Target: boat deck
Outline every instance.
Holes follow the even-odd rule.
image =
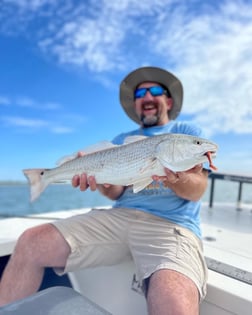
[[[231,261],[236,267],[247,268],[252,272],[252,245],[251,247],[252,239],[252,206],[245,206],[238,211],[235,207],[228,204],[215,204],[214,208],[208,208],[206,204],[202,209],[201,213],[202,223],[202,229],[203,239],[206,256],[210,254],[217,259],[226,260],[226,263],[230,263],[230,257],[233,257]],[[243,260],[247,262],[243,265]],[[250,264],[246,261],[250,260]]]

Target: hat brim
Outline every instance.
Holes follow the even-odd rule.
[[[139,118],[136,114],[134,107],[134,92],[136,88],[140,83],[145,82],[156,82],[161,84],[168,88],[169,91],[173,100],[173,105],[169,113],[169,119],[174,120],[178,116],[180,112],[182,107],[183,97],[183,88],[180,80],[171,73],[167,71],[160,68],[154,67],[142,67],[132,72],[121,82],[120,89],[120,102],[124,110],[129,117],[138,124],[142,124]]]

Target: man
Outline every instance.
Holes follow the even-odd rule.
[[[46,224],[27,230],[20,238],[0,283],[0,305],[28,296],[38,289],[42,279],[45,266],[54,268],[58,274],[85,267],[116,264],[129,257],[133,257],[138,275],[145,293],[149,315],[187,314],[199,314],[199,303],[206,293],[207,270],[202,251],[201,233],[199,223],[200,199],[207,186],[208,170],[197,164],[192,170],[175,173],[165,168],[166,177],[159,177],[153,174],[153,183],[135,195],[130,187],[96,184],[95,178],[91,176],[87,178],[86,174],[76,175],[72,181],[72,185],[84,191],[89,187],[92,191],[97,189],[105,196],[116,201],[112,209],[108,211],[94,210],[84,215]],[[128,116],[141,126],[135,130],[118,136],[112,141],[120,145],[129,135],[140,135],[151,136],[163,133],[182,133],[201,136],[201,129],[191,124],[174,121],[182,108],[183,89],[179,80],[171,73],[159,68],[151,67],[143,67],[132,72],[122,82],[120,88],[120,100],[123,108]]]

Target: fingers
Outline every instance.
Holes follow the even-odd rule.
[[[81,191],[85,191],[89,186],[88,179],[87,180],[87,175],[85,174],[81,174],[80,177],[79,188]]]
[[[179,180],[178,173],[172,172],[171,170],[167,169],[165,169],[166,176],[158,176],[156,175],[152,176],[152,179],[155,181],[161,181],[165,184],[174,184]]]
[[[97,185],[94,176],[92,176],[86,177],[88,176],[84,173],[80,175],[75,175],[72,179],[72,186],[76,188],[78,186],[81,191],[85,191],[88,188],[90,188],[90,190],[94,191],[97,189]]]
[[[174,172],[168,169],[165,169],[166,177],[167,175],[166,181],[171,184],[174,184],[178,182],[180,178],[179,175],[179,173],[178,172]]]
[[[78,187],[80,184],[80,176],[79,175],[75,175],[72,179],[72,186],[74,187]]]
[[[169,169],[165,168],[165,170],[166,176],[155,176],[157,175],[152,176],[152,179],[156,181],[162,181],[167,184],[174,184],[178,182],[179,181],[183,183],[185,183],[189,180],[190,176],[190,174],[197,174],[201,172],[203,168],[202,165],[203,164],[199,164],[190,169],[186,171],[176,172],[174,172]]]
[[[180,172],[176,173],[177,175],[178,181],[181,181],[182,183],[186,183],[189,179],[190,178],[188,173],[186,172]]]
[[[197,165],[190,170],[189,171],[189,172],[196,173],[200,173],[201,172],[203,168],[202,164],[199,164]]]
[[[86,187],[90,186],[89,187],[91,191],[95,191],[97,188],[97,186],[96,181],[94,176],[89,176],[87,182],[88,182],[88,186]],[[85,173],[84,175],[86,176]]]
[[[84,156],[85,154],[83,151],[79,151],[77,154],[77,158]]]

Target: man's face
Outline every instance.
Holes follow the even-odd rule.
[[[139,98],[135,98],[135,107],[136,113],[140,119],[144,127],[148,127],[166,124],[169,120],[167,112],[171,109],[172,105],[172,99],[163,94],[159,96],[153,96],[149,90],[148,90],[144,96]],[[136,89],[145,88],[149,88],[155,86],[161,86],[157,83],[153,82],[144,82],[139,85]]]

